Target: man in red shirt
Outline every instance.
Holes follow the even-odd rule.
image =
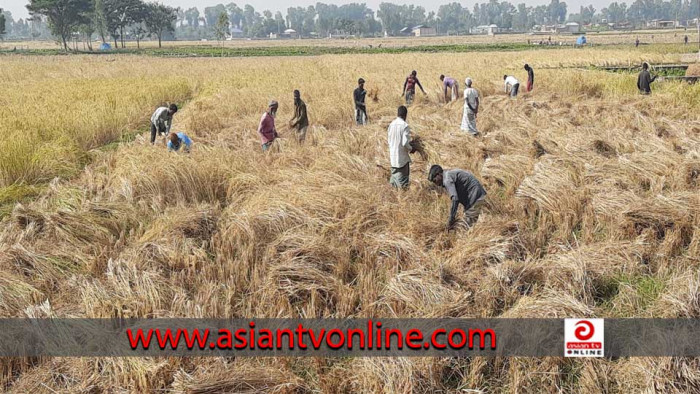
[[[271,147],[273,142],[278,136],[275,126],[275,119],[278,108],[278,102],[273,100],[269,103],[267,111],[262,116],[258,129],[258,133],[261,139],[262,150],[267,151]]]

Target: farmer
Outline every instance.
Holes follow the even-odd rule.
[[[528,75],[526,90],[527,92],[531,92],[534,87],[534,73],[533,69],[528,65],[530,64],[525,64],[524,69],[527,71]]]
[[[480,103],[478,91],[472,87],[472,79],[468,77],[465,81],[464,102],[464,109],[461,130],[469,132],[473,136],[479,135],[476,125],[476,120]]]
[[[261,139],[262,150],[267,151],[271,146],[273,142],[278,136],[275,126],[275,119],[278,108],[278,102],[273,100],[269,104],[266,112],[262,115],[258,129],[258,133]]]
[[[151,143],[154,144],[155,143],[156,135],[166,134],[167,135],[170,131],[172,124],[173,115],[178,111],[177,105],[172,104],[168,107],[159,107],[152,115],[150,120],[151,124]]]
[[[398,116],[390,125],[388,129],[388,140],[391,171],[390,184],[397,188],[407,188],[409,184],[410,168],[410,159],[409,154],[415,152],[415,148],[411,144],[411,133],[410,128],[406,121],[408,111],[406,106],[400,106],[398,109]]]
[[[169,138],[167,145],[169,151],[175,152],[179,151],[183,143],[185,145],[184,152],[189,154],[191,147],[192,141],[185,133],[181,132],[177,133],[170,133]]]
[[[688,36],[686,34],[684,37],[684,45],[687,45],[689,40]]]
[[[294,96],[294,103],[295,109],[294,118],[290,120],[290,127],[297,130],[296,131],[297,140],[300,144],[304,142],[309,124],[306,105],[304,101],[301,99],[299,90],[294,90],[293,94]]]
[[[638,47],[640,43],[640,41],[638,37],[637,37],[635,41],[635,47]]]
[[[367,124],[368,118],[365,102],[367,92],[364,88],[365,81],[362,77],[358,81],[358,87],[354,90],[353,94],[353,98],[355,103],[355,116],[357,125],[363,125]]]
[[[456,221],[456,216],[459,205],[462,204],[464,208],[466,225],[470,226],[475,223],[478,218],[482,206],[485,201],[486,196],[486,192],[480,183],[472,173],[460,169],[456,169],[444,171],[442,167],[438,165],[434,165],[429,169],[428,180],[438,186],[444,186],[451,198],[451,206],[449,218],[446,227],[448,231],[453,228]]]
[[[457,81],[449,76],[441,75],[440,79],[443,83],[443,90],[446,103],[456,100],[459,95],[459,87]],[[448,99],[448,90],[451,91],[451,99]]]
[[[417,84],[425,95],[426,94],[420,82],[417,77],[417,71],[413,70],[410,75],[406,79],[403,88],[402,97],[405,95],[407,105],[411,104],[415,95],[415,88]]]
[[[513,76],[504,75],[503,78],[504,80],[505,92],[508,93],[510,92],[510,96],[512,97],[516,97],[518,93],[520,84],[518,80]]]
[[[652,76],[648,69],[649,69],[649,65],[645,62],[642,66],[642,70],[638,77],[637,86],[641,94],[647,95],[651,94],[651,83],[656,80],[657,76]]]

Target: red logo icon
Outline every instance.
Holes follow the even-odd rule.
[[[595,332],[595,328],[591,322],[587,320],[581,320],[575,324],[576,328],[574,332],[577,339],[582,341],[586,341],[592,338]]]

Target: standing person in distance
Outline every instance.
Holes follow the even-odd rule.
[[[171,103],[169,107],[161,107],[157,108],[150,118],[151,128],[151,144],[153,145],[155,142],[156,136],[164,134],[166,135],[170,133],[170,131],[174,114],[177,113],[178,109],[177,105]]]
[[[647,95],[651,94],[651,84],[656,80],[657,76],[652,76],[649,70],[649,65],[645,62],[642,66],[642,70],[638,77],[637,86],[641,94]]]
[[[274,141],[278,136],[278,134],[275,125],[275,119],[278,108],[278,101],[272,100],[269,104],[266,112],[262,116],[259,124],[258,131],[261,141],[261,145],[263,152],[268,151]]]
[[[526,89],[527,92],[531,92],[534,87],[534,73],[533,69],[528,65],[530,64],[525,64],[524,67],[528,74]]]
[[[309,124],[307,109],[305,102],[301,99],[299,90],[294,90],[293,94],[294,96],[294,103],[295,109],[294,118],[290,120],[290,127],[296,131],[296,135],[298,143],[304,143],[306,135]]]
[[[472,79],[468,77],[465,81],[464,102],[464,109],[461,130],[469,132],[473,136],[478,136],[478,131],[476,125],[477,114],[478,114],[480,103],[478,91],[472,87]]]
[[[366,105],[365,103],[367,92],[364,88],[365,81],[362,77],[358,81],[358,87],[354,90],[353,94],[353,98],[355,103],[355,116],[357,125],[363,125],[367,124],[368,120]]]
[[[406,105],[411,105],[413,101],[415,94],[415,90],[416,84],[420,88],[425,96],[426,93],[417,77],[417,71],[413,70],[410,75],[406,79],[403,88],[402,94],[401,98],[405,96]]]
[[[411,131],[407,121],[407,107],[402,105],[398,109],[398,113],[397,117],[390,125],[388,129],[388,141],[391,171],[390,183],[393,187],[405,189],[409,186],[410,176],[410,166],[411,160],[409,155],[416,151],[411,142]]]

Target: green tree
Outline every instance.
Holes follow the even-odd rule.
[[[6,32],[6,20],[1,7],[0,9],[0,40],[2,39]]]
[[[217,39],[221,43],[222,53],[223,58],[223,50],[225,41],[227,36],[229,32],[230,24],[229,17],[226,11],[220,13],[216,23],[214,27],[214,32]]]
[[[147,9],[147,16],[144,22],[149,32],[158,38],[159,48],[162,48],[162,38],[164,33],[169,32],[174,32],[174,24],[177,19],[177,9],[157,3],[150,3],[146,5]]]
[[[58,38],[63,45],[64,50],[68,50],[68,40],[71,36],[72,32],[80,26],[91,22],[89,16],[93,11],[94,3],[90,0],[29,0],[29,4],[26,7],[32,16],[45,16],[48,21],[50,30],[53,35]]]
[[[144,11],[145,4],[140,0],[103,0],[103,11],[105,18],[107,29],[115,41],[115,47],[117,44],[117,38],[121,39],[121,47],[124,48],[125,46],[124,40],[126,27],[136,22],[136,20]]]

